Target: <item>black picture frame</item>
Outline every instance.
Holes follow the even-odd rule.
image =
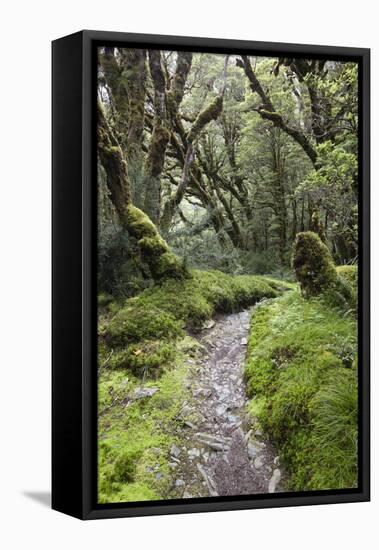
[[[85,30],[52,42],[52,116],[53,243],[52,346],[52,508],[81,519],[90,519],[274,507],[369,501],[370,495],[370,211],[370,49],[216,39],[136,34]],[[96,295],[96,186],[94,182],[96,171],[96,48],[102,45],[189,50],[199,52],[260,54],[284,57],[288,55],[357,61],[359,65],[359,88],[360,106],[359,129],[360,138],[359,155],[359,257],[359,485],[357,489],[315,491],[244,496],[101,505],[96,502]]]

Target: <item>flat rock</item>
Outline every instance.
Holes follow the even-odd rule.
[[[251,459],[254,459],[259,453],[261,449],[257,446],[252,443],[248,443],[247,448],[248,454]]]
[[[173,444],[170,450],[170,454],[175,457],[177,458],[181,453],[181,451],[177,446]]]
[[[196,448],[192,448],[188,450],[188,453],[189,457],[195,458],[196,457],[200,457],[200,450]]]
[[[147,397],[152,397],[155,393],[159,391],[159,388],[155,387],[143,388],[139,387],[137,388],[136,388],[134,393],[134,397],[136,400],[141,399]]]
[[[261,468],[263,466],[264,462],[262,458],[260,457],[256,457],[254,460],[254,467],[257,469]]]
[[[269,482],[268,488],[268,492],[270,493],[274,493],[281,478],[281,473],[279,469],[275,469]]]
[[[211,320],[205,321],[202,326],[202,330],[210,329],[210,328],[214,327],[216,323],[215,322],[212,318]]]

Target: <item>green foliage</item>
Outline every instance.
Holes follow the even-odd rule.
[[[358,267],[355,265],[342,265],[344,266],[339,266],[335,269],[337,269],[337,274],[349,284],[352,288],[356,288],[358,284]]]
[[[295,271],[296,277],[300,284],[303,294],[308,297],[316,296],[329,289],[337,281],[337,275],[331,255],[327,247],[321,240],[318,235],[312,232],[304,232],[298,234],[294,243],[293,262],[293,267]]]
[[[245,371],[248,391],[251,400],[249,408],[251,414],[257,417],[261,426],[278,447],[289,477],[288,486],[291,490],[300,490],[353,487],[357,484],[356,471],[357,457],[356,446],[357,424],[356,418],[357,398],[355,359],[357,354],[357,337],[355,320],[349,316],[342,316],[323,302],[315,299],[304,300],[298,292],[293,292],[259,307],[252,318],[252,328]]]

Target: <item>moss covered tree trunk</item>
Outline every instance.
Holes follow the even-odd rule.
[[[120,146],[127,161],[132,195],[134,204],[140,205],[140,199],[142,183],[142,144],[145,119],[146,75],[146,51],[142,49],[119,49],[116,58],[115,49],[106,47],[100,57],[100,61],[107,87],[111,94],[111,98],[114,109],[112,113],[115,120],[116,128]]]
[[[182,278],[188,276],[188,272],[179,258],[169,250],[167,243],[163,240],[154,224],[146,214],[132,204],[131,197],[131,190],[127,164],[122,151],[108,123],[102,106],[98,103],[98,150],[100,161],[105,170],[107,177],[107,184],[112,202],[115,208],[122,226],[129,234],[137,240],[142,259],[148,265],[153,279],[157,281],[167,278]]]
[[[170,128],[174,125],[179,106],[183,98],[185,85],[191,66],[192,54],[185,52],[178,52],[175,73],[169,90],[167,92],[167,84],[161,61],[161,52],[157,50],[149,50],[149,67],[154,86],[154,106],[155,112],[153,129],[145,170],[145,191],[144,210],[155,224],[159,224],[161,212],[161,175],[164,167],[166,151],[170,136]]]
[[[223,100],[222,96],[217,96],[204,110],[200,112],[188,133],[186,139],[187,150],[185,156],[182,178],[175,193],[169,198],[165,205],[161,222],[162,229],[167,230],[178,207],[183,198],[186,191],[190,176],[190,172],[195,156],[194,144],[202,131],[212,120],[216,120],[222,112],[223,104]]]
[[[117,59],[115,53],[115,48],[111,47],[105,47],[103,52],[100,54],[99,59],[104,75],[105,82],[109,93],[110,92],[112,103],[114,107],[114,116],[118,131],[121,136],[127,136],[129,112],[128,105],[128,98],[126,88],[122,78],[123,68]],[[121,147],[125,145],[125,143],[121,143]]]

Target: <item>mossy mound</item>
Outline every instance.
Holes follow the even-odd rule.
[[[320,300],[304,300],[298,292],[292,292],[270,303],[260,306],[252,318],[247,361],[245,371],[248,394],[251,399],[249,410],[277,447],[289,476],[288,490],[337,489],[357,486],[357,375],[356,366],[357,348],[356,321],[351,315],[343,315]]]
[[[139,378],[146,378],[155,379],[161,375],[164,367],[170,365],[174,361],[176,354],[175,344],[165,339],[161,340],[146,340],[137,344],[130,345],[124,349],[115,352],[110,358],[107,364],[110,369],[126,369]]]
[[[316,233],[310,231],[297,234],[294,245],[293,256],[293,266],[297,280],[300,284],[303,295],[307,297],[317,296],[329,289],[334,285],[337,279],[337,273],[328,247],[324,244]]]
[[[155,378],[173,361],[175,354],[175,343],[184,337],[185,329],[192,331],[199,331],[205,322],[217,313],[238,311],[264,298],[273,298],[291,286],[281,282],[257,276],[243,276],[233,277],[217,271],[192,271],[191,277],[183,279],[169,279],[142,292],[139,296],[128,299],[124,304],[118,306],[114,302],[99,323],[99,344],[100,365],[106,362],[108,368],[130,370],[133,374]]]
[[[344,266],[339,266],[336,268],[337,272],[338,275],[343,279],[354,289],[356,289],[358,284],[358,267],[355,265],[342,265]]]
[[[129,344],[151,339],[160,339],[162,338],[173,339],[182,334],[181,328],[174,316],[158,307],[153,305],[148,308],[141,304],[138,297],[127,300],[127,305],[119,310],[105,325],[99,327],[99,332],[100,336],[104,336],[106,342],[113,347],[118,348],[124,348]]]

